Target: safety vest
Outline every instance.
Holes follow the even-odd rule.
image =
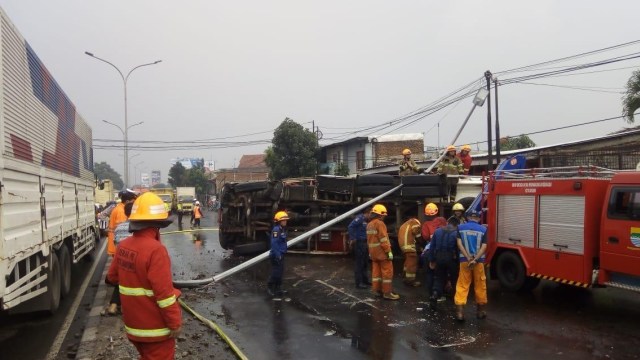
[[[107,253],[110,255],[114,255],[116,251],[116,246],[114,240],[114,232],[117,226],[121,223],[127,220],[124,209],[124,203],[118,203],[110,214],[109,223],[109,228],[107,246]]]
[[[202,216],[201,210],[199,205],[196,205],[193,210],[194,212],[194,218],[196,219],[200,219]]]
[[[119,284],[120,293],[125,331],[130,340],[141,342],[156,342],[169,339],[171,329],[178,329],[182,323],[181,310],[177,300],[181,293],[173,287],[172,280],[171,264],[168,252],[159,240],[155,238],[157,229],[148,228],[136,232],[119,244],[114,258],[110,266],[107,278],[109,283]]]
[[[369,253],[372,260],[376,261],[380,261],[388,259],[388,254],[391,250],[391,246],[390,244],[386,226],[383,221],[378,218],[371,220],[367,225],[367,241]]]
[[[416,251],[416,237],[421,237],[420,230],[421,232],[420,220],[412,218],[407,221],[400,226],[398,233],[398,237],[399,245],[403,253],[413,252],[414,254]]]

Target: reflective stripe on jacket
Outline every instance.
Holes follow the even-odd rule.
[[[388,259],[388,254],[391,250],[391,246],[390,244],[386,226],[382,220],[377,218],[369,222],[367,226],[367,242],[371,259],[375,261],[380,261]]]
[[[421,228],[419,220],[414,218],[412,218],[407,221],[400,226],[398,233],[398,239],[399,245],[403,253],[411,252],[416,253],[416,237],[421,237]]]
[[[177,300],[181,292],[173,287],[170,258],[166,249],[156,237],[157,229],[148,228],[135,233],[121,242],[118,246],[117,251],[108,272],[107,279],[109,283],[118,283],[122,305],[123,319],[128,338],[133,341],[146,342],[156,342],[168,339],[170,334],[170,330],[179,328],[182,323],[181,310]]]

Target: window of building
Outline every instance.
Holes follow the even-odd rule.
[[[365,166],[365,155],[364,151],[357,151],[356,154],[356,169],[363,169]]]

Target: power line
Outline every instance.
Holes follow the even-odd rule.
[[[603,93],[622,94],[623,92],[622,91],[618,91],[602,90],[595,88],[584,87],[564,85],[559,85],[542,83],[524,82],[525,81],[517,83],[518,84],[531,85],[535,85],[553,87],[570,89],[594,92]]]

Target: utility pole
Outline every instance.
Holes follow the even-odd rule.
[[[495,123],[496,151],[496,165],[499,165],[501,160],[500,145],[500,139],[501,141],[500,134],[499,116],[498,105],[498,78],[494,76],[493,78],[495,95],[495,115],[496,119]]]
[[[487,93],[488,91],[487,99],[488,103],[487,112],[487,136],[488,150],[487,167],[487,171],[491,171],[493,168],[492,143],[492,132],[491,109],[491,105],[490,94],[491,82],[492,74],[488,69],[484,74],[487,82]]]

